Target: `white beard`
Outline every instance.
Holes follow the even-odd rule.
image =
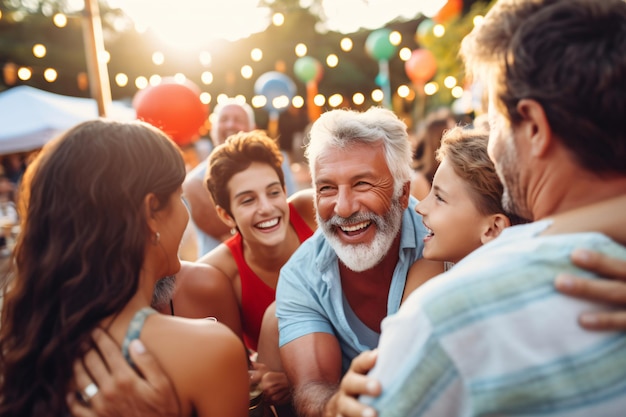
[[[372,268],[382,261],[389,250],[401,227],[404,209],[397,198],[393,198],[389,212],[383,216],[379,216],[372,213],[359,213],[347,219],[335,216],[327,221],[323,221],[318,214],[317,219],[322,231],[330,245],[347,268],[356,272],[361,272]],[[335,226],[352,224],[369,220],[376,224],[377,232],[372,242],[368,244],[344,244],[336,234]]]

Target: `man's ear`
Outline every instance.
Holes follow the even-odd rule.
[[[215,208],[219,218],[229,227],[232,229],[237,227],[236,223],[232,217],[227,213],[225,209],[218,205],[216,205]]]
[[[551,143],[552,137],[552,131],[544,110],[541,104],[535,100],[531,99],[521,99],[517,105],[517,109],[523,119],[520,125],[523,131],[524,136],[529,139],[532,154],[537,157],[545,155]]]
[[[487,221],[487,225],[481,235],[481,243],[485,244],[499,236],[503,230],[511,225],[509,218],[505,214],[497,213],[499,214],[490,215]]]
[[[410,185],[411,185],[410,181],[408,181],[403,184],[402,191],[402,193],[399,199],[401,205],[405,210],[408,206],[411,188]]]

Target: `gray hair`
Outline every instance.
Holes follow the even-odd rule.
[[[213,110],[213,114],[215,114],[215,118],[211,127],[211,137],[217,137],[218,133],[219,119],[222,111],[227,107],[235,105],[243,109],[248,117],[248,121],[250,129],[254,129],[256,125],[254,112],[251,106],[245,102],[239,100],[235,98],[226,98],[225,100],[221,101],[215,106]]]
[[[373,107],[364,112],[344,109],[332,110],[325,113],[312,125],[305,153],[309,163],[313,183],[315,183],[315,170],[318,157],[329,148],[337,148],[344,149],[357,144],[383,144],[387,165],[394,179],[394,192],[397,196],[404,184],[410,180],[412,159],[406,124],[397,117],[392,111],[377,107]]]
[[[173,297],[175,290],[176,279],[175,275],[170,276],[158,280],[155,284],[154,290],[151,302],[151,307],[158,310],[161,310],[168,306]]]

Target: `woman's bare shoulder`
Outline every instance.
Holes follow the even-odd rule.
[[[220,282],[224,280],[229,280],[225,273],[213,265],[200,262],[181,261],[181,270],[176,275],[177,282],[185,282],[185,286],[191,288],[200,288],[215,282]]]
[[[230,250],[224,243],[222,243],[196,261],[196,263],[210,266],[215,268],[231,279],[238,274],[237,266]]]
[[[220,386],[229,380],[244,387],[231,387],[231,392],[247,391],[247,361],[245,348],[240,339],[227,327],[221,323],[200,319],[190,319],[161,315],[156,316],[147,322],[140,337],[149,351],[153,352],[176,387],[181,403],[194,404],[193,408],[197,408],[197,404],[201,399],[202,393],[220,392],[225,389]],[[214,401],[220,401],[217,396]]]

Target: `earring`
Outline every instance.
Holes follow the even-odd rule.
[[[160,240],[160,234],[159,232],[155,232],[155,237],[154,235],[153,243],[155,246],[159,244]]]
[[[230,233],[231,235],[235,235],[237,231],[236,228],[235,229],[234,227],[230,229]]]

